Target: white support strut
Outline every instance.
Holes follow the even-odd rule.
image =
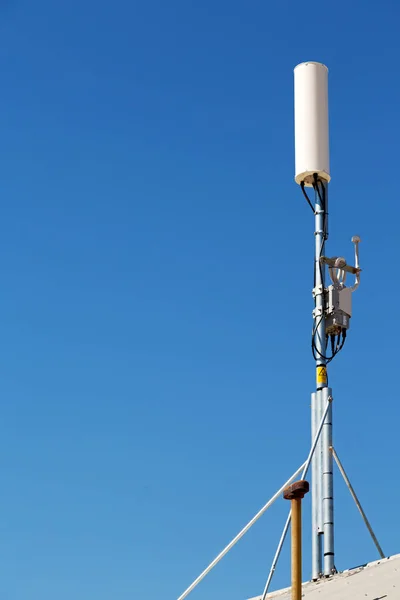
[[[247,524],[217,556],[208,566],[178,598],[177,600],[184,600],[204,578],[237,543],[267,510],[283,493],[287,486],[299,475],[306,465],[307,461],[305,461],[287,481],[282,486]]]

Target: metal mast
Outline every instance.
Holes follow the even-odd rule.
[[[328,68],[321,63],[307,62],[298,65],[294,71],[295,93],[295,178],[314,214],[315,231],[314,287],[312,291],[315,304],[313,312],[312,351],[316,366],[316,391],[311,394],[311,427],[313,439],[327,401],[332,395],[332,390],[328,386],[327,366],[343,347],[351,315],[351,294],[359,285],[358,245],[360,238],[354,237],[356,259],[355,267],[349,267],[343,257],[325,258],[325,245],[328,238],[328,186],[330,178],[328,104]],[[312,578],[316,581],[321,575],[330,576],[335,572],[334,535],[333,464],[332,451],[332,403],[330,403],[319,442],[312,463]],[[353,273],[357,279],[352,287],[345,287],[346,273]],[[332,284],[326,287],[326,265],[328,265]],[[307,188],[313,188],[314,202],[308,195]]]
[[[294,70],[295,98],[295,178],[314,215],[315,223],[314,235],[315,239],[314,284],[312,292],[315,305],[313,312],[312,351],[316,369],[316,389],[311,396],[311,422],[312,444],[307,460],[214,559],[177,599],[184,600],[237,543],[284,491],[284,497],[294,499],[285,488],[301,473],[301,481],[292,486],[290,493],[300,485],[309,485],[305,480],[310,464],[312,472],[311,496],[312,500],[312,579],[316,580],[323,576],[328,577],[336,573],[334,543],[333,457],[335,459],[381,557],[385,556],[333,447],[332,436],[332,390],[328,386],[327,366],[343,348],[352,313],[352,293],[359,287],[360,275],[358,248],[360,239],[357,235],[352,238],[355,248],[355,266],[348,265],[343,257],[326,258],[325,245],[328,238],[328,185],[330,181],[328,109],[328,70],[325,65],[315,62],[300,63]],[[292,593],[297,598],[301,598],[301,573],[300,564],[299,511],[293,515],[290,511],[285,523],[264,589],[260,600],[265,600],[274,574],[283,545],[293,517],[297,550]],[[355,276],[354,285],[346,287],[345,282],[348,273]],[[331,282],[327,287],[326,276],[327,269]],[[311,189],[313,198],[307,194]]]
[[[322,260],[328,235],[328,184],[330,180],[328,106],[328,69],[320,63],[308,62],[297,66],[294,71],[295,83],[295,137],[296,179],[314,212],[315,224],[315,250],[313,295],[315,303],[313,314],[312,349],[316,365],[316,391],[312,395],[312,438],[315,434],[315,428],[331,391],[328,387],[327,366],[328,362],[327,351],[325,291],[325,265]],[[312,578],[316,579],[323,573],[326,577],[334,572],[334,529],[332,456],[330,450],[332,443],[332,405],[331,403],[312,465]],[[315,196],[314,205],[307,195],[306,188],[313,188]]]
[[[334,528],[332,455],[330,451],[332,444],[332,402],[331,404],[324,425],[320,442],[312,466],[312,529],[312,578],[317,579],[322,573],[326,576],[332,575],[334,568]],[[315,182],[319,189],[315,203],[315,284],[313,292],[315,300],[314,319],[312,341],[313,352],[316,363],[316,392],[312,394],[312,437],[318,420],[326,403],[327,397],[332,395],[332,390],[328,388],[327,365],[327,345],[325,321],[324,315],[325,265],[320,262],[327,237],[327,192],[328,184]]]

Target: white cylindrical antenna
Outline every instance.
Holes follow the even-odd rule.
[[[328,70],[325,65],[315,62],[306,62],[298,65],[294,70],[295,106],[295,180],[299,185],[303,182],[308,187],[312,186],[314,179],[314,174],[317,174],[319,179],[330,182],[329,149],[328,98]]]

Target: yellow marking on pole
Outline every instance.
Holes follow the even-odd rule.
[[[316,381],[317,379],[317,384],[326,384],[327,382],[327,370],[325,366],[318,366],[317,369],[317,374]]]

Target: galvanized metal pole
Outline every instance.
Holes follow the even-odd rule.
[[[332,409],[331,404],[326,419],[321,441],[320,453],[318,447],[314,458],[313,469],[314,480],[312,484],[312,578],[317,579],[322,572],[326,575],[332,574],[334,567],[333,508],[333,492],[332,458],[330,450],[332,431]],[[325,266],[321,260],[328,235],[328,183],[315,179],[315,186],[319,186],[315,198],[315,279],[314,294],[315,302],[313,340],[316,363],[316,385],[317,391],[312,401],[312,413],[312,423],[317,421],[327,398],[324,392],[328,385],[326,353],[325,316],[324,312]],[[323,563],[321,555],[321,519],[323,523]]]
[[[323,404],[325,400],[322,396],[323,390],[319,390],[312,394],[312,433],[315,426],[314,421],[318,422],[323,421],[322,433],[318,441],[313,458],[312,467],[312,569],[312,579],[317,581],[323,572],[323,548],[324,534],[323,495],[323,486],[322,482],[323,476],[323,448],[326,444],[323,441],[325,426],[328,419],[328,413],[331,414],[330,402],[326,403],[326,409],[323,413]],[[331,401],[332,397],[328,394],[327,399]]]
[[[317,580],[320,576],[322,570],[321,563],[322,549],[321,551],[322,528],[320,524],[321,517],[320,512],[321,482],[321,442],[319,439],[314,454],[312,461],[311,470],[311,488],[312,510],[312,579]],[[320,405],[317,393],[313,393],[311,397],[311,436],[314,440],[317,425],[320,420]]]
[[[332,404],[329,409],[322,432],[322,504],[323,526],[324,576],[329,576],[335,573],[334,546],[334,517],[333,494],[333,462],[331,450],[332,442]],[[331,393],[331,388],[322,388],[321,393],[322,401],[325,402],[325,400]]]

